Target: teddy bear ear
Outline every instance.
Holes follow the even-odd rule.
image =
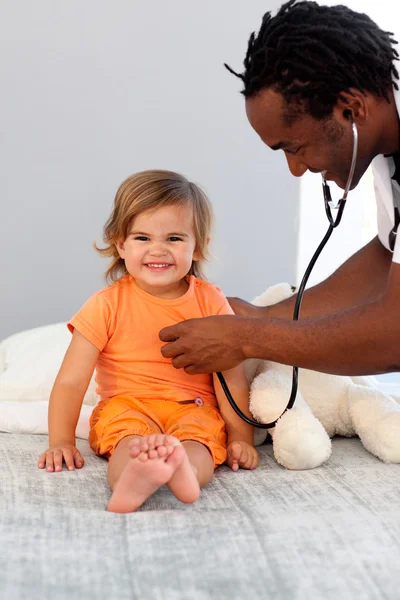
[[[271,286],[261,295],[256,297],[252,302],[253,305],[258,306],[267,306],[275,304],[291,296],[296,289],[288,283],[280,283],[275,285]]]

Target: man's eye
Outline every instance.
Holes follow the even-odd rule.
[[[294,150],[290,150],[286,149],[285,152],[291,155],[294,155],[298,153],[300,149],[300,147],[299,147]]]
[[[172,236],[168,238],[168,240],[174,242],[178,241],[182,241],[182,238],[174,236]]]

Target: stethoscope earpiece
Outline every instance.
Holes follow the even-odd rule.
[[[353,146],[352,159],[348,177],[343,195],[336,205],[332,200],[329,187],[324,174],[322,174],[323,184],[323,194],[324,198],[326,215],[330,224],[333,228],[337,227],[340,222],[346,201],[353,182],[354,175],[358,154],[358,130],[351,111],[347,108],[343,114],[348,120],[350,118],[353,136]],[[335,220],[333,217],[331,210],[333,208],[339,211],[338,212]]]

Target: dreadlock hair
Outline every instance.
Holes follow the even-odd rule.
[[[288,122],[295,120],[300,114],[306,112],[316,119],[330,118],[334,106],[343,92],[350,93],[350,88],[355,88],[364,93],[370,92],[389,101],[388,93],[392,86],[398,89],[396,81],[400,76],[393,63],[400,57],[394,46],[397,42],[393,37],[393,33],[382,31],[367,15],[356,12],[343,5],[331,7],[318,5],[315,1],[291,0],[282,6],[274,18],[269,11],[264,16],[257,36],[254,31],[250,36],[242,74],[238,74],[225,64],[227,69],[242,80],[244,84],[243,94],[246,98],[254,96],[263,88],[271,88],[282,95],[285,101],[287,113],[285,117]]]

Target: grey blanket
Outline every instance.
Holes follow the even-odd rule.
[[[106,463],[93,455],[86,442],[78,443],[87,464],[82,471],[49,474],[36,468],[37,457],[47,444],[44,436],[0,434],[1,487],[0,492],[0,598],[8,600],[69,600],[89,598],[157,600],[258,599],[332,600],[345,599],[375,600],[400,598],[400,465],[384,465],[365,451],[358,440],[334,439],[332,457],[326,465],[313,471],[287,472],[274,462],[271,446],[261,447],[261,465],[258,471],[233,473],[226,467],[220,468],[195,505],[187,506],[179,503],[163,488],[137,512],[130,515],[109,514],[104,510],[110,494],[106,480]]]

